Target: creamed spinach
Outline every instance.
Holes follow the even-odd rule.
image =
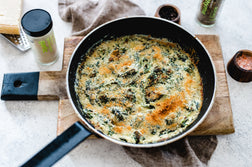
[[[203,99],[201,79],[197,68],[190,55],[183,50],[178,44],[170,42],[166,39],[152,38],[154,37],[143,35],[130,35],[116,38],[98,43],[86,53],[85,58],[78,68],[75,88],[83,109],[82,113],[89,122],[98,130],[112,138],[126,142],[143,144],[159,142],[172,137],[180,133],[197,118],[201,108]]]

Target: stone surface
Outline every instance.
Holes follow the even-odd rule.
[[[16,166],[20,165],[42,148],[56,136],[58,101],[14,101],[8,102],[4,101],[0,101],[0,166]],[[241,49],[248,49],[252,50],[252,24],[251,20],[252,12],[252,2],[244,0],[237,1],[233,0],[225,1],[217,23],[213,28],[205,28],[198,25],[195,18],[199,4],[198,0],[185,1],[179,0],[172,0],[168,1],[164,0],[132,0],[141,6],[149,16],[153,16],[159,5],[166,3],[171,3],[177,6],[181,11],[181,25],[194,34],[216,34],[220,36],[220,41],[222,46],[225,66],[237,51]],[[209,167],[224,166],[252,166],[252,146],[251,141],[252,135],[251,131],[252,127],[251,118],[252,120],[252,83],[240,83],[234,80],[227,74],[229,88],[236,132],[230,135],[218,136],[218,145],[209,163]],[[52,16],[54,23],[54,29],[57,43],[60,54],[60,58],[54,65],[46,67],[39,66],[34,59],[32,50],[25,53],[20,52],[0,37],[0,85],[2,85],[3,74],[13,72],[49,71],[60,70],[62,61],[64,37],[71,36],[71,24],[65,22],[60,19],[57,8],[57,0],[51,1],[47,0],[41,1],[24,0],[24,9],[23,13],[34,8],[41,8],[47,10]],[[138,167],[140,165],[126,155],[120,146],[114,144],[104,140],[87,140],[81,144],[66,156],[54,165],[57,166],[129,166]]]

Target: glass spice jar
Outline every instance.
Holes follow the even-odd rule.
[[[209,27],[214,25],[216,21],[217,16],[218,12],[219,14],[220,8],[224,0],[201,0],[200,7],[199,11],[197,15],[197,19],[202,26],[204,26]]]
[[[21,20],[21,24],[23,29],[27,36],[31,45],[31,47],[35,55],[37,62],[43,65],[50,65],[56,62],[58,58],[58,56],[57,47],[53,30],[53,23],[50,14],[46,11],[42,9],[34,9],[29,11],[24,14]]]

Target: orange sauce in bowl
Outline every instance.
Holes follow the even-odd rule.
[[[237,57],[236,60],[237,64],[242,68],[246,70],[252,70],[252,56],[245,53],[242,53],[242,55]]]

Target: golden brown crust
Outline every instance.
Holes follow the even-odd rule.
[[[102,42],[92,49],[87,53],[85,63],[83,61],[77,71],[76,90],[83,108],[83,114],[96,128],[112,138],[133,143],[151,143],[156,142],[170,138],[180,133],[196,119],[202,104],[202,88],[200,76],[196,66],[187,53],[184,52],[179,46],[164,39],[153,38],[149,36],[139,35],[133,35],[116,38],[112,40]]]

